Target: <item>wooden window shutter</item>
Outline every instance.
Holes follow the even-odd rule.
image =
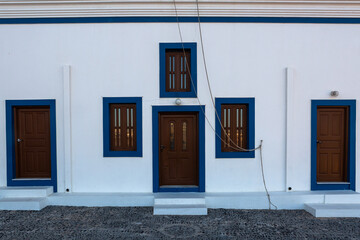
[[[166,69],[165,74],[166,78],[165,83],[165,88],[167,92],[189,92],[191,89],[191,80],[190,76],[191,70],[190,68],[191,64],[191,57],[189,49],[185,49],[185,54],[183,49],[176,49],[174,50],[167,50],[165,55],[166,59],[165,64],[166,64],[165,69]]]
[[[110,147],[111,151],[136,151],[136,108],[136,104],[110,104],[110,138],[111,136]]]
[[[241,151],[237,146],[242,148],[247,149],[248,144],[247,129],[247,123],[248,119],[247,112],[247,105],[243,104],[222,104],[221,107],[221,123],[224,129],[222,129],[221,134],[222,141],[221,150],[224,152],[237,152]]]

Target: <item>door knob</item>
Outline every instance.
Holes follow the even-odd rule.
[[[19,143],[23,141],[22,139],[18,138],[17,141]]]
[[[315,141],[319,144],[321,144],[323,142],[319,140]]]

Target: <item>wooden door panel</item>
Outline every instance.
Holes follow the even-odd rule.
[[[16,178],[51,178],[50,130],[50,111],[49,107],[18,107],[14,109],[15,123],[15,132],[16,166]]]
[[[321,147],[320,145],[321,149],[328,151],[326,152],[336,152],[340,151],[341,147],[342,149],[341,143],[342,145],[342,141],[336,140],[322,140]]]
[[[160,138],[159,141],[160,145],[159,154],[160,152],[159,166],[160,186],[165,185],[198,185],[198,151],[197,114],[193,113],[183,113],[179,114],[169,113],[163,113],[158,117],[160,118],[159,125]]]
[[[345,182],[347,174],[346,170],[347,162],[347,129],[348,109],[345,107],[319,107],[317,111],[317,120],[318,118],[317,127],[318,131],[317,134],[317,182]]]
[[[333,114],[332,117],[332,127],[331,125],[332,135],[334,137],[339,137],[343,140],[342,136],[344,133],[344,116],[342,111],[341,113],[337,114]]]
[[[335,174],[340,175],[341,173],[342,168],[341,165],[341,160],[342,162],[340,154],[336,153],[332,153],[334,154],[331,154],[331,158],[332,162],[330,163],[332,163],[331,168],[332,171],[330,172],[334,175]]]
[[[329,158],[329,154],[325,153],[321,153],[320,155],[319,153],[318,164],[318,174],[327,174],[328,172],[328,166]]]
[[[329,116],[324,114],[319,114],[319,116],[318,120],[321,124],[320,125],[318,136],[327,136],[329,133]]]

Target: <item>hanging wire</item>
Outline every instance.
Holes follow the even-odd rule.
[[[185,60],[188,71],[189,69],[190,81],[195,92],[196,97],[202,111],[204,115],[207,122],[215,134],[217,138],[219,138],[225,145],[226,143],[226,141],[222,139],[222,138],[215,130],[215,129],[206,115],[205,111],[198,96],[198,94],[195,88],[194,82],[192,78],[191,71],[191,70],[188,64],[188,61],[186,61],[186,53],[183,39],[179,21],[178,16],[176,4],[174,0],[174,5],[176,14],[177,22],[178,29],[181,42],[182,46],[183,53],[185,57]],[[233,142],[235,146],[231,146],[231,144],[229,147],[237,151],[242,150],[244,150],[238,146]],[[248,151],[253,151],[259,149],[260,145],[259,147]],[[220,120],[220,124],[222,128],[223,129],[224,129],[223,126]],[[224,133],[226,134],[227,138],[228,136],[225,130]],[[245,152],[245,150],[249,150],[248,149],[244,149]]]
[[[209,91],[211,99],[215,112],[217,120],[220,124],[222,130],[226,136],[231,142],[234,146],[229,145],[229,147],[234,149],[238,151],[249,151],[247,152],[259,150],[260,154],[260,158],[262,178],[264,187],[268,201],[270,210],[272,205],[277,211],[278,207],[271,201],[271,198],[267,188],[264,172],[263,161],[263,156],[262,152],[263,140],[260,141],[260,145],[253,149],[246,149],[239,146],[229,137],[222,123],[219,115],[216,109],[214,99],[211,88],[207,67],[204,48],[202,32],[200,15],[199,6],[198,0],[196,0],[197,16],[198,22],[198,26],[200,38],[202,57],[204,63],[204,67],[206,76],[207,84]],[[189,71],[190,79],[193,88],[198,102],[207,122],[215,134],[217,138],[218,138],[224,143],[226,143],[218,133],[217,133],[206,115],[205,111],[202,106],[195,87],[192,77],[188,63],[186,60],[186,55],[184,43],[179,20],[177,7],[176,4],[176,0],[173,0],[179,34],[184,56],[185,58],[185,62]]]

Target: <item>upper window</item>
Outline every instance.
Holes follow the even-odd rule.
[[[104,124],[104,157],[142,156],[142,117],[141,119],[142,105],[141,98],[137,97],[131,97],[127,98],[103,98]]]
[[[254,149],[254,135],[255,131],[254,126],[254,98],[216,98],[215,101],[217,114],[216,119],[216,158],[253,158],[255,155],[254,151],[246,151],[241,149]]]
[[[184,97],[182,98],[190,97],[196,97],[197,89],[197,81],[196,50],[196,43],[160,43],[160,97]]]
[[[191,54],[189,49],[184,50],[180,49],[176,50],[172,49],[168,49],[170,50],[166,50],[166,72],[165,76],[166,80],[165,82],[166,88],[166,92],[189,92],[191,88],[190,75],[191,69],[190,71],[191,62],[190,58]]]

